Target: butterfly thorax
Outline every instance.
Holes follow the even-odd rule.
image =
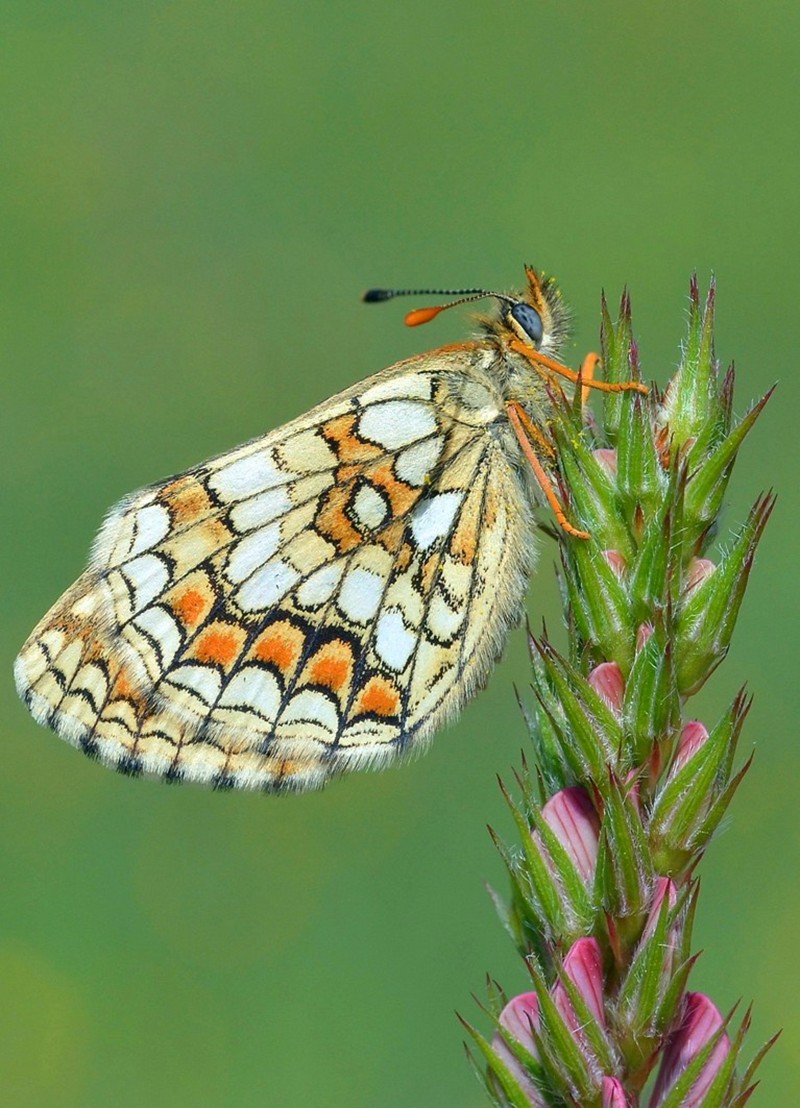
[[[541,276],[527,266],[528,288],[502,301],[494,314],[478,317],[487,344],[493,354],[489,371],[497,384],[504,406],[513,403],[521,405],[531,420],[540,430],[545,431],[553,416],[553,379],[536,367],[523,351],[526,347],[550,360],[558,360],[569,333],[570,313],[553,278]]]

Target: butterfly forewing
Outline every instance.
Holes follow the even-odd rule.
[[[530,504],[496,379],[487,372],[493,353],[475,342],[402,363],[333,398],[298,420],[184,474],[125,499],[112,511],[95,544],[89,568],[32,633],[17,662],[17,682],[35,717],[105,762],[126,770],[245,787],[308,789],[347,769],[382,764],[424,743],[484,679],[517,617],[529,570]]]

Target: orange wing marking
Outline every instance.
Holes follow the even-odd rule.
[[[205,663],[211,663],[223,666],[227,666],[240,652],[242,636],[231,630],[211,629],[200,638],[195,649],[195,655],[198,661]]]
[[[259,661],[274,665],[285,675],[293,669],[301,654],[305,638],[301,630],[287,621],[279,621],[271,626],[258,640],[253,649],[253,656]]]
[[[199,620],[205,609],[207,602],[206,598],[199,590],[191,588],[172,600],[172,609],[182,623],[188,626],[194,626]]]
[[[397,689],[391,682],[380,676],[373,676],[365,685],[356,703],[356,710],[359,714],[364,713],[374,714],[383,717],[397,716],[399,712],[400,697]]]
[[[348,682],[351,676],[353,667],[353,659],[352,652],[349,646],[339,639],[324,645],[311,660],[308,667],[308,676],[311,683],[329,688],[333,692],[338,693]]]

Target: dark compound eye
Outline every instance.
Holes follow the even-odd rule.
[[[510,308],[510,314],[526,333],[534,344],[538,345],[543,337],[543,327],[542,320],[538,312],[528,304],[521,302],[517,302]]]

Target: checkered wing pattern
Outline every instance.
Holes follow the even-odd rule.
[[[499,394],[478,344],[400,364],[337,396],[296,421],[179,476],[127,498],[112,510],[96,541],[89,567],[34,631],[17,660],[17,685],[35,717],[88,753],[124,771],[242,787],[306,790],[347,769],[381,765],[425,742],[484,680],[518,614],[529,571],[530,508]]]

